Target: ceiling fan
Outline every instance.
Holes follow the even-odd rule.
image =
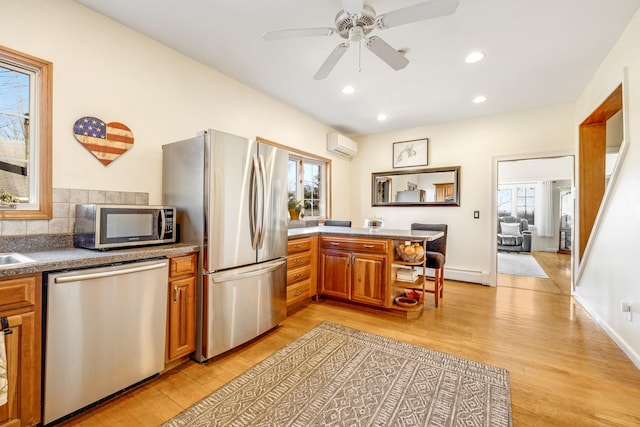
[[[377,56],[395,70],[399,70],[405,67],[409,62],[403,54],[388,44],[378,36],[368,36],[375,29],[386,29],[422,20],[430,19],[455,13],[460,0],[430,0],[382,14],[378,16],[373,8],[362,0],[343,0],[343,7],[335,17],[335,28],[327,27],[279,30],[266,32],[262,38],[268,41],[299,37],[339,35],[347,40],[336,46],[315,74],[313,79],[320,80],[326,78],[349,47],[351,42],[356,43],[363,41],[366,47]]]

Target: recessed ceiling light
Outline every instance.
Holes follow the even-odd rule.
[[[342,90],[343,93],[346,94],[350,94],[354,93],[355,90],[353,86],[349,85],[346,85]]]
[[[382,113],[380,113],[379,115],[378,113],[377,120],[383,122],[381,121],[386,121],[388,117],[386,114]]]
[[[465,57],[465,62],[468,63],[474,63],[478,62],[484,58],[484,54],[482,52],[478,51],[474,51],[467,55],[466,59]]]
[[[480,104],[478,103],[483,103],[487,100],[486,96],[480,95],[478,96],[477,96],[473,99],[473,103]]]

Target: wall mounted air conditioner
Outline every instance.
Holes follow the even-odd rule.
[[[347,157],[354,157],[357,153],[357,143],[342,135],[337,133],[329,133],[327,136],[327,146],[328,150],[335,152]]]

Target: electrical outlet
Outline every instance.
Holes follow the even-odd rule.
[[[474,211],[473,214],[473,218],[475,219],[479,219],[479,211]]]

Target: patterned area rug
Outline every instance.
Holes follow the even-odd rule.
[[[327,322],[324,322],[167,422],[162,426],[454,426],[512,426],[509,380],[506,370]]]
[[[531,277],[544,278],[548,278],[547,275],[532,255],[525,253],[512,253],[498,252],[498,273]]]

